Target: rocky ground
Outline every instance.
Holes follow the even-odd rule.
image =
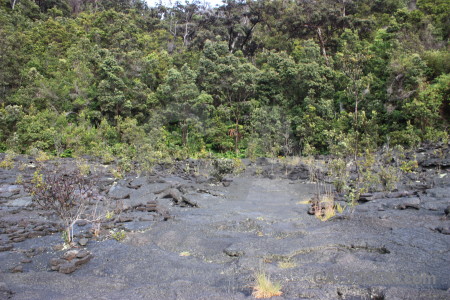
[[[129,175],[120,180],[111,176],[106,166],[97,165],[99,191],[121,206],[120,212],[102,224],[102,233],[97,237],[93,235],[88,223],[80,222],[75,227],[75,244],[71,249],[63,248],[60,222],[51,212],[37,209],[17,179],[28,182],[35,170],[37,162],[27,157],[14,158],[14,169],[0,169],[0,299],[252,299],[255,271],[263,270],[282,285],[282,295],[271,299],[450,299],[450,190],[450,155],[447,150],[437,156],[432,150],[420,149],[416,156],[420,166],[417,173],[406,178],[398,192],[366,194],[355,207],[346,209],[325,222],[307,213],[311,205],[306,201],[315,197],[316,184],[309,182],[309,168],[300,162],[287,167],[269,160],[245,161],[245,171],[238,175],[226,177],[219,183],[214,183],[209,176],[210,165],[206,162],[189,161],[181,162],[170,170],[161,166],[152,176]],[[73,158],[57,162],[67,169],[77,167]]]

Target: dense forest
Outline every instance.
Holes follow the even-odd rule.
[[[286,156],[304,154],[348,154],[374,150],[383,145],[399,145],[413,147],[425,141],[448,140],[450,75],[449,37],[450,33],[450,0],[227,0],[216,8],[198,1],[177,4],[172,7],[149,7],[142,0],[0,0],[0,152],[9,151],[31,154],[43,152],[59,156],[95,155],[105,162],[119,159],[124,169],[130,169],[135,161],[145,166],[172,159],[199,158],[214,155],[230,157]]]

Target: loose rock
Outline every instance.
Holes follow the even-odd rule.
[[[19,273],[23,272],[23,267],[22,265],[18,265],[14,267],[11,269],[12,274],[13,273]]]
[[[0,245],[0,252],[9,251],[13,249],[13,245],[9,244],[10,245]]]
[[[86,238],[82,238],[77,242],[82,246],[86,246],[88,242],[88,239]]]
[[[77,269],[77,267],[74,262],[68,262],[59,266],[58,272],[65,274],[69,274],[73,272]]]

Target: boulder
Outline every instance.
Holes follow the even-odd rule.
[[[130,198],[130,189],[122,186],[116,185],[115,185],[111,187],[108,193],[108,195],[111,199],[115,200],[126,199]]]

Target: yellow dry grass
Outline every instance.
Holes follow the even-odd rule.
[[[274,296],[278,296],[282,295],[281,286],[282,285],[278,282],[272,282],[269,276],[264,272],[259,271],[255,275],[255,280],[256,282],[254,287],[253,285],[253,291],[252,295],[256,298],[260,299],[265,298],[270,298]]]
[[[286,261],[282,261],[278,262],[278,267],[282,269],[287,269],[294,268],[298,265],[296,263],[290,260],[284,260]]]

